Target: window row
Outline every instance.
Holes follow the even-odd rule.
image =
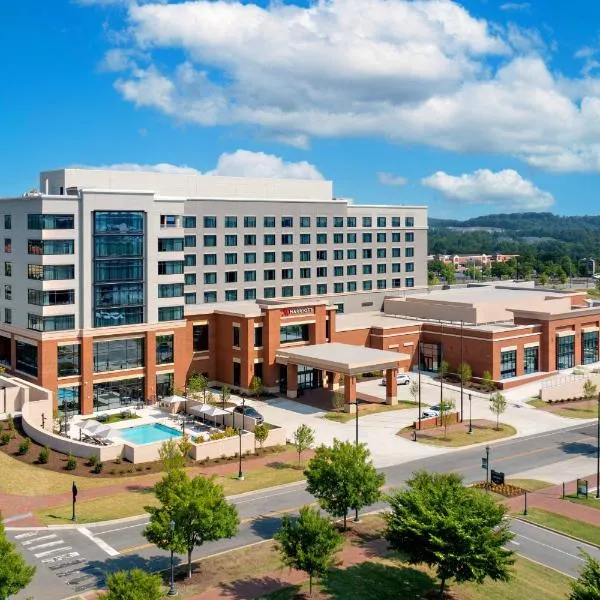
[[[74,214],[28,214],[28,230],[39,230],[70,229],[74,229]]]
[[[517,376],[517,350],[507,350],[501,352],[500,365],[500,378],[505,379],[512,378]],[[524,374],[532,374],[539,371],[539,349],[538,345],[533,347],[528,347],[524,349],[524,359],[523,370]]]
[[[336,228],[344,227],[344,217],[340,216],[329,217],[325,216],[310,217],[306,216],[295,217],[291,216],[283,216],[278,219],[281,228],[292,228],[296,221],[300,228],[309,228],[314,225],[318,228],[326,228],[332,226]],[[389,217],[381,216],[374,219],[369,216],[363,216],[360,221],[363,227],[373,227],[374,221],[378,228],[388,227],[402,227],[402,218],[398,216]],[[233,215],[223,217],[223,228],[238,228],[243,223],[243,228],[257,228],[257,216],[244,216],[243,218]],[[219,225],[218,216],[203,216],[203,225],[204,229],[216,229]],[[263,221],[263,228],[277,228],[277,216],[264,216]],[[345,218],[345,227],[357,227],[358,217],[351,216]],[[184,217],[184,227],[196,227],[196,217]],[[404,227],[414,227],[414,217],[404,217]]]
[[[65,255],[74,254],[74,240],[36,240],[28,239],[28,254],[33,255]]]
[[[75,291],[71,289],[63,290],[42,291],[40,290],[28,289],[28,303],[34,305],[45,306],[70,305],[75,303]],[[7,297],[7,286],[5,286],[5,297]],[[12,296],[12,290],[10,295]]]
[[[59,331],[73,329],[75,325],[75,319],[74,315],[65,315],[47,316],[35,315],[30,313],[28,316],[28,329],[43,332]]]
[[[385,232],[375,234],[369,233],[362,233],[360,240],[363,244],[380,243],[386,243],[390,241],[393,243],[402,243],[402,232],[392,232],[389,237]],[[255,234],[246,234],[242,236],[235,234],[225,234],[223,240],[225,247],[237,247],[240,241],[246,246],[256,246],[258,238]],[[282,233],[278,238],[276,234],[263,234],[263,245],[268,246],[274,246],[279,243],[282,245],[295,245],[295,241],[294,234]],[[296,241],[303,245],[308,245],[314,242],[319,245],[327,245],[330,240],[327,233],[317,234],[314,239],[310,234],[299,234]],[[203,235],[203,247],[217,247],[218,243],[218,235]],[[343,234],[333,234],[331,240],[335,244],[344,244],[344,239]],[[404,241],[408,243],[414,242],[414,232],[404,232]],[[357,243],[357,238],[356,234],[350,233],[346,235],[346,243]]]

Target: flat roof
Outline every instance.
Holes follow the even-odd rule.
[[[412,326],[419,326],[423,320],[415,319],[409,319],[394,315],[388,315],[379,311],[370,311],[359,313],[345,313],[336,315],[336,331],[345,331],[359,329],[365,329],[373,327],[384,328],[394,328]]]
[[[347,375],[356,375],[371,371],[398,367],[398,362],[411,358],[408,354],[387,351],[339,343],[328,343],[308,346],[276,350],[276,362],[283,364],[296,364],[335,372]]]
[[[217,313],[226,314],[243,317],[257,317],[262,315],[261,306],[254,301],[240,301],[238,302],[226,302],[206,304],[185,305],[185,315],[201,315]]]

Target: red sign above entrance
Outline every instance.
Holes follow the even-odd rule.
[[[301,315],[314,314],[314,307],[292,307],[288,308],[283,308],[281,311],[282,316],[292,316]]]

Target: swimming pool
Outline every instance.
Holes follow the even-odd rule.
[[[130,427],[119,430],[119,436],[126,441],[136,444],[145,444],[163,441],[173,438],[181,437],[182,433],[178,430],[159,423],[154,423]]]

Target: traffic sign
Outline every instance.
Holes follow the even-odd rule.
[[[487,469],[488,467],[488,461],[487,457],[482,457],[481,462],[481,466],[483,469]]]

